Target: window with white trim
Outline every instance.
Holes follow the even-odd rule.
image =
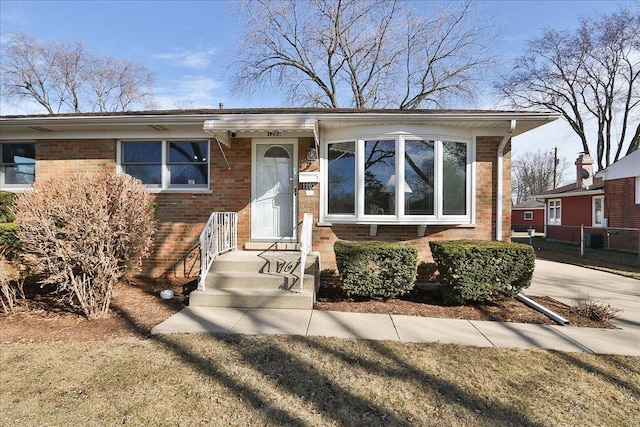
[[[604,196],[596,196],[592,198],[592,204],[593,208],[592,213],[592,227],[604,227]]]
[[[325,146],[326,167],[324,167],[326,184],[323,196],[323,220],[330,223],[403,224],[471,224],[471,176],[470,143],[466,141],[408,136],[403,135],[329,142]]]
[[[548,224],[553,225],[561,225],[561,199],[548,200]]]
[[[531,211],[525,211],[524,214],[524,220],[527,221],[532,221],[533,219],[533,212]]]
[[[144,141],[120,141],[119,167],[121,171],[139,179],[148,187],[154,189],[209,189],[209,141],[205,140],[148,140]]]
[[[0,143],[0,188],[8,190],[30,188],[33,184],[35,180],[35,143]]]

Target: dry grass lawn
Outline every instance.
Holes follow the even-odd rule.
[[[317,338],[194,334],[160,336],[145,340],[130,338],[88,342],[4,344],[0,353],[1,378],[0,423],[5,426],[100,426],[113,425],[193,426],[202,425],[227,426],[378,426],[638,426],[640,422],[640,358],[566,353],[541,350],[523,350]]]

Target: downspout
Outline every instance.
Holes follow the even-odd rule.
[[[499,145],[497,151],[497,185],[496,192],[497,190],[496,213],[496,241],[502,241],[503,237],[502,229],[503,225],[503,195],[504,191],[503,184],[503,161],[504,149],[506,145],[511,138],[516,126],[516,120],[512,119],[510,122],[510,126]]]

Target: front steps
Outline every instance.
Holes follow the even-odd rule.
[[[300,252],[277,252],[233,251],[220,256],[214,261],[205,281],[205,290],[195,290],[189,296],[189,306],[252,308],[312,309],[319,281],[319,254],[311,253],[307,257],[304,280],[304,291],[300,292],[299,273]]]

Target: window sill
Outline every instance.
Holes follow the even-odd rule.
[[[382,226],[425,226],[429,227],[446,226],[454,226],[458,228],[477,228],[475,223],[451,221],[450,220],[438,221],[405,221],[401,220],[395,221],[378,221],[374,220],[370,221],[363,221],[327,220],[317,221],[316,225],[320,227],[330,227],[336,225],[365,225],[369,226],[373,225]]]
[[[147,188],[148,192],[152,194],[173,194],[171,193],[180,194],[190,193],[197,194],[213,194],[213,190],[209,189],[199,188],[192,188],[194,189],[186,188],[169,188],[165,189],[153,188]]]

